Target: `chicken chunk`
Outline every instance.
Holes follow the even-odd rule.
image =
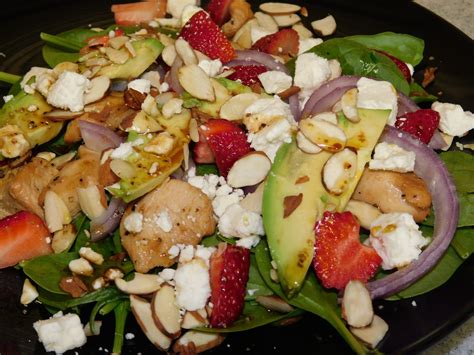
[[[59,174],[50,185],[50,189],[60,196],[66,205],[71,215],[77,215],[81,210],[78,197],[77,188],[81,187],[84,188],[93,185],[99,186],[100,153],[88,149],[84,146],[81,146],[78,151],[79,159],[67,163],[61,170]]]
[[[58,169],[45,159],[35,157],[28,163],[19,168],[14,178],[9,184],[8,191],[10,195],[15,201],[24,210],[30,211],[43,218],[44,214],[40,198],[43,191],[53,180],[59,173]]]
[[[0,179],[0,219],[4,218],[17,212],[23,208],[17,202],[17,201],[12,198],[9,192],[10,183],[13,181],[18,170],[19,169],[10,170],[4,175]]]
[[[363,174],[355,191],[352,198],[355,200],[362,201],[377,206],[383,213],[402,212],[413,214],[415,221],[420,222],[424,220],[430,212],[431,200],[431,195],[424,181],[414,173],[401,173],[389,171],[375,171],[366,169]]]
[[[168,249],[177,244],[197,245],[201,240],[203,236],[214,233],[216,223],[213,216],[212,204],[209,198],[198,189],[185,182],[178,180],[169,180],[148,194],[135,205],[128,208],[121,221],[120,230],[122,243],[134,264],[136,271],[144,273],[157,266],[170,267],[175,261],[173,257],[168,254]],[[129,231],[127,218],[133,211],[143,216],[141,228],[135,232]]]

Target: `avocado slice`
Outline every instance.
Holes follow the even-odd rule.
[[[291,143],[285,144],[279,149],[266,182],[263,198],[263,221],[272,258],[276,262],[280,282],[286,294],[290,297],[294,296],[303,284],[307,271],[313,259],[315,238],[314,229],[316,221],[320,219],[325,210],[342,211],[350,198],[361,176],[366,163],[370,160],[372,151],[382,132],[390,114],[390,110],[378,110],[358,109],[360,120],[357,124],[344,120],[341,125],[347,136],[347,146],[357,151],[357,171],[355,177],[349,182],[348,187],[343,193],[337,196],[330,194],[326,189],[322,181],[322,171],[326,162],[334,154],[326,151],[315,154],[306,154],[298,148],[294,139]],[[290,215],[284,218],[285,209],[284,205],[285,197],[287,202],[301,199],[301,203],[294,209]]]
[[[23,133],[32,148],[36,146],[47,142],[51,140],[59,134],[63,125],[63,122],[53,122],[43,117],[43,114],[52,110],[52,108],[39,93],[30,94],[20,91],[16,96],[5,104],[0,111],[0,127],[10,124],[18,126]],[[29,111],[28,108],[33,106],[37,107],[35,111]]]
[[[136,55],[128,60],[123,64],[111,64],[101,68],[97,75],[104,75],[112,79],[124,79],[135,78],[141,75],[150,65],[154,63],[163,50],[164,46],[161,42],[153,38],[149,38],[131,42],[136,53]]]

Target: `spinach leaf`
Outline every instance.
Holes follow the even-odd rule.
[[[417,83],[413,81],[410,85],[410,90],[409,97],[416,103],[428,102],[432,102],[437,101],[438,97],[429,93],[421,86]]]
[[[462,259],[467,259],[470,255],[474,253],[474,228],[464,228],[462,229],[458,229],[455,234],[453,240],[451,241],[451,245]]]
[[[327,59],[337,59],[340,63],[344,75],[358,75],[388,81],[393,84],[397,90],[407,95],[409,94],[410,88],[408,83],[399,69],[389,58],[361,44],[351,40],[340,38],[335,38],[324,42],[312,48],[309,51]],[[289,64],[290,68],[295,63]]]
[[[450,151],[448,152],[444,152],[439,155],[441,159],[442,159],[451,175],[454,180],[458,194],[461,193],[474,193],[474,185],[472,182],[472,178],[474,174],[474,155],[459,151]]]
[[[216,165],[214,164],[197,164],[196,167],[196,175],[199,176],[209,175],[210,174],[219,175],[218,169]]]
[[[41,31],[40,36],[40,37],[43,41],[52,46],[61,49],[65,51],[75,52],[79,52],[79,50],[83,47],[83,43],[77,41],[72,39],[66,39],[62,37],[48,34]]]
[[[114,308],[115,322],[115,326],[114,339],[112,353],[116,354],[120,354],[122,349],[124,336],[124,332],[126,320],[130,310],[130,304],[129,300],[123,300],[118,306]]]
[[[206,332],[219,333],[231,333],[249,330],[255,328],[288,318],[298,316],[304,313],[304,311],[297,309],[288,313],[281,313],[269,310],[254,301],[246,301],[244,307],[242,314],[230,327],[224,328],[218,328],[200,327],[195,330]]]
[[[365,354],[367,350],[352,334],[347,328],[342,320],[339,307],[337,301],[337,293],[326,290],[322,287],[312,272],[308,273],[302,288],[296,296],[290,299],[286,298],[280,285],[270,279],[271,259],[267,243],[265,241],[261,241],[256,248],[255,254],[258,268],[262,277],[270,288],[278,295],[292,305],[299,308],[319,316],[329,322],[339,333],[346,341],[351,348],[358,354]]]
[[[202,240],[201,244],[206,247],[216,247],[220,242],[224,242],[228,244],[236,244],[236,240],[232,238],[229,238],[222,236],[217,230],[214,234],[206,237]]]
[[[273,295],[272,291],[267,285],[260,274],[258,270],[256,258],[254,254],[251,254],[250,259],[250,264],[249,279],[246,286],[247,293],[245,299],[248,300],[254,300],[258,296],[266,296]]]
[[[70,261],[77,258],[78,254],[74,252],[69,253],[53,254],[42,256],[26,261],[23,265],[23,272],[40,287],[52,293],[62,295],[68,294],[59,287],[60,280],[71,273],[68,272],[68,265]]]
[[[422,39],[406,34],[402,34],[390,32],[384,32],[373,35],[358,35],[346,37],[345,38],[359,43],[369,48],[384,51],[403,61],[411,64],[414,66],[418,65],[423,60],[424,42]]]
[[[457,227],[467,227],[474,226],[474,194],[464,194],[458,194],[459,206],[460,211],[459,212],[459,218]],[[422,222],[423,225],[430,226],[434,226],[435,213],[432,211],[425,221]]]
[[[73,223],[76,229],[77,233],[76,239],[74,245],[74,251],[79,252],[80,248],[85,246],[88,244],[89,240],[88,231],[90,227],[90,222],[88,218],[83,214],[81,213],[78,217],[77,216],[73,222]]]

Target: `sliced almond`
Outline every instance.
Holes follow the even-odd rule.
[[[129,163],[126,161],[119,159],[114,159],[110,161],[110,168],[114,174],[115,174],[122,179],[129,179],[133,178],[136,174],[135,168]]]
[[[225,339],[223,335],[216,333],[212,333],[200,332],[192,330],[188,331],[175,342],[173,346],[173,351],[182,354],[191,354],[200,353],[211,349],[221,344]]]
[[[162,27],[166,27],[179,29],[181,25],[181,22],[179,18],[156,18],[155,21]]]
[[[150,133],[162,131],[163,127],[159,124],[157,120],[147,115],[144,111],[141,111],[133,118],[131,126],[126,129],[126,131],[134,131],[140,133]],[[135,174],[135,171],[129,173]]]
[[[45,195],[44,200],[44,208],[46,224],[50,232],[53,233],[62,229],[64,225],[68,224],[72,221],[71,216],[67,207],[63,200],[52,190],[48,190]]]
[[[170,100],[176,96],[175,93],[171,92],[165,92],[160,94],[155,97],[156,103],[161,106],[162,106],[168,102]]]
[[[117,268],[109,268],[103,275],[105,280],[108,281],[114,281],[114,280],[123,278],[124,274],[121,269]]]
[[[316,154],[322,151],[322,148],[321,148],[317,145],[313,143],[308,139],[306,137],[302,132],[298,132],[296,136],[297,145],[299,149],[306,153],[311,154]]]
[[[193,311],[187,311],[184,316],[182,321],[181,328],[186,329],[191,329],[199,327],[206,326],[208,323],[207,317],[207,313],[205,309],[199,309],[201,310]]]
[[[90,83],[91,85],[84,95],[84,104],[86,105],[97,101],[103,98],[107,92],[109,88],[111,83],[110,79],[106,76],[99,76],[91,79]]]
[[[199,142],[200,138],[199,136],[198,125],[197,120],[193,118],[193,119],[190,120],[189,127],[189,134],[191,141],[195,142],[195,143]]]
[[[254,192],[247,194],[244,199],[243,199],[238,203],[242,206],[241,207],[247,210],[255,213],[262,214],[263,194],[265,186],[266,185],[262,182],[257,188]]]
[[[105,199],[104,191],[103,189],[99,190],[99,188],[95,185],[90,185],[85,188],[77,188],[77,193],[79,202],[81,209],[86,215],[89,219],[94,219],[100,216],[105,212],[106,208],[103,203]]]
[[[341,76],[342,74],[342,69],[340,64],[338,60],[336,59],[330,59],[328,62],[330,70],[331,70],[331,75],[329,79],[329,81],[337,78]]]
[[[178,98],[172,98],[164,104],[161,111],[162,111],[163,116],[167,119],[171,118],[173,115],[181,113],[182,111],[183,100]]]
[[[119,37],[114,37],[109,39],[108,44],[111,47],[118,50],[119,49],[123,47],[129,40],[130,38],[126,36],[117,36]]]
[[[372,349],[376,348],[377,344],[383,339],[389,328],[387,324],[383,319],[376,315],[374,315],[373,321],[369,326],[362,328],[356,328],[350,327],[350,331],[358,338],[365,343]]]
[[[312,143],[316,144],[323,149],[328,151],[335,152],[342,150],[345,146],[347,139],[343,130],[335,124],[322,120],[308,118],[300,121],[299,126],[301,131]]]
[[[150,274],[143,274],[135,272],[134,275],[134,279],[127,281],[121,278],[115,279],[115,283],[118,288],[122,291],[129,294],[134,295],[148,294],[152,293],[156,291],[160,288],[163,281],[158,275]]]
[[[204,60],[210,61],[213,60],[208,57],[208,56],[201,52],[197,50],[194,50],[194,54],[195,54],[198,60],[198,62],[200,62]]]
[[[116,64],[123,64],[130,58],[130,54],[128,50],[122,49],[117,49],[119,50],[109,47],[105,47],[105,53],[110,60],[112,62]],[[128,42],[124,44],[126,45],[130,42]]]
[[[342,97],[341,98],[341,105],[342,111],[347,119],[355,123],[360,121],[360,119],[358,115],[357,106],[357,96],[358,92],[357,88],[353,88],[344,93]]]
[[[73,244],[76,237],[76,230],[74,224],[67,224],[60,230],[55,232],[52,239],[52,245],[51,243],[52,248],[55,253],[61,253],[69,249]]]
[[[314,34],[301,23],[298,23],[292,26],[292,27],[298,34],[300,39],[305,39],[312,38]]]
[[[136,319],[142,330],[149,340],[159,349],[165,351],[170,347],[171,343],[171,339],[162,333],[156,325],[153,319],[151,306],[149,302],[142,298],[134,295],[130,295],[130,306],[133,313]]]
[[[175,291],[172,286],[165,284],[154,294],[151,304],[152,310],[152,315],[156,325],[160,329],[162,333],[171,338],[177,338],[181,332],[181,322],[180,309],[176,303]]]
[[[72,152],[67,153],[59,156],[53,159],[50,163],[54,166],[59,169],[61,168],[67,163],[74,159],[76,152],[72,151]]]
[[[213,87],[210,79],[204,71],[199,66],[195,64],[182,66],[178,71],[178,79],[183,88],[190,94],[196,98],[208,101],[215,102],[215,95]]]
[[[175,49],[177,54],[182,60],[184,64],[185,65],[198,64],[198,60],[196,54],[195,54],[193,49],[186,40],[182,39],[183,38],[178,38],[175,43]]]
[[[443,139],[446,143],[446,147],[445,147],[440,150],[446,151],[450,148],[453,142],[454,138],[454,136],[449,135],[442,132],[439,132],[441,135]]]
[[[330,35],[334,33],[336,29],[336,22],[333,16],[332,15],[328,15],[328,16],[322,19],[311,22],[311,26],[312,26],[314,30],[321,34],[322,36],[326,36]]]
[[[343,317],[351,327],[361,328],[370,325],[372,322],[374,315],[371,297],[369,292],[366,287],[361,281],[351,279],[345,287],[342,302],[342,313]]]
[[[181,26],[184,26],[194,14],[202,10],[203,9],[195,4],[200,2],[198,2],[193,3],[189,3],[185,6],[182,9],[180,17]],[[181,1],[185,1],[187,0],[183,0]]]
[[[293,25],[301,21],[301,17],[296,14],[291,14],[287,15],[274,15],[273,17],[275,21],[279,27],[288,27]]]
[[[382,213],[377,208],[365,202],[361,201],[353,200],[352,199],[346,204],[345,211],[351,212],[357,219],[362,227],[370,231],[370,227],[373,221],[379,217]]]
[[[52,121],[59,122],[72,120],[84,114],[84,111],[73,112],[64,110],[55,109],[55,110],[48,112],[43,115],[43,117]]]
[[[243,93],[235,96],[226,101],[222,106],[219,113],[219,117],[232,121],[237,120],[241,120],[245,115],[245,110],[253,103],[260,98],[260,95],[255,93]]]
[[[267,3],[260,4],[259,9],[266,13],[274,15],[283,14],[292,14],[297,12],[301,10],[301,7],[298,5],[288,3],[272,2],[267,2]]]
[[[26,305],[27,305],[33,302],[39,295],[39,294],[36,288],[30,281],[28,278],[26,278],[23,285],[22,292],[20,299],[21,304]]]
[[[243,48],[249,48],[253,45],[252,44],[251,30],[253,26],[259,26],[257,19],[252,19],[248,21],[247,21],[236,33],[233,38],[233,42]]]
[[[344,192],[347,188],[349,183],[355,176],[357,169],[357,154],[348,148],[334,154],[326,163],[323,169],[323,181],[326,188],[333,194],[338,195]]]
[[[231,168],[227,177],[227,183],[232,187],[236,188],[255,185],[263,181],[266,177],[271,167],[271,162],[267,155],[262,152],[255,151],[248,154],[236,161]]]
[[[167,65],[171,67],[177,55],[177,53],[174,45],[167,45],[163,50],[161,55],[163,60]]]
[[[79,68],[78,64],[76,63],[66,61],[58,64],[53,68],[53,72],[58,76],[64,72],[65,71],[78,72]]]
[[[292,311],[295,309],[294,308],[278,296],[257,296],[255,300],[264,307],[270,310],[283,313],[287,313]]]
[[[272,33],[276,33],[278,30],[278,25],[272,16],[262,12],[256,12],[254,15],[257,20],[259,26]]]
[[[333,112],[322,112],[310,117],[315,120],[321,120],[337,125],[338,123],[337,115]]]

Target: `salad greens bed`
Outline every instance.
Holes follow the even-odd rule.
[[[90,325],[97,317],[113,313],[115,317],[115,331],[112,352],[119,353],[123,345],[126,320],[130,310],[129,297],[114,286],[106,287],[74,298],[59,287],[60,280],[68,274],[68,263],[77,258],[79,249],[84,246],[88,246],[103,255],[107,261],[95,270],[95,274],[85,279],[90,282],[108,268],[119,267],[129,279],[135,270],[131,261],[110,261],[109,257],[123,252],[118,231],[109,237],[93,244],[87,234],[90,222],[87,217],[81,214],[73,222],[77,232],[76,240],[70,249],[61,253],[38,257],[19,264],[23,271],[38,287],[40,302],[53,314],[60,310],[70,310],[81,314],[83,305],[92,305],[89,317]],[[251,295],[247,295],[242,316],[230,327],[221,329],[202,327],[200,331],[229,333],[243,331],[300,316],[305,312],[314,314],[328,321],[357,353],[364,353],[368,350],[352,335],[341,318],[341,312],[336,293],[323,287],[312,272],[308,273],[302,289],[295,297],[288,299],[280,286],[270,279],[271,259],[266,241],[262,240],[252,251],[250,262],[250,274],[247,288],[254,291]],[[326,59],[339,59],[344,74],[366,76],[389,81],[401,92],[411,97],[415,102],[434,101],[436,97],[428,93],[416,83],[409,85],[394,63],[376,50],[384,51],[412,65],[418,65],[423,57],[424,43],[421,39],[408,35],[388,32],[369,36],[362,35],[330,39],[310,50]],[[460,216],[456,233],[447,251],[434,269],[404,290],[388,299],[394,301],[424,294],[444,284],[474,251],[474,186],[471,179],[474,174],[474,156],[461,151],[448,151],[440,154],[455,182],[460,203]],[[64,61],[76,61],[87,38],[107,33],[117,26],[113,25],[99,33],[85,28],[74,29],[55,35],[42,33],[41,38],[46,44],[43,48],[43,59],[52,67]],[[286,314],[268,310],[255,301],[256,296],[276,295],[293,306],[294,310]],[[64,144],[62,134],[52,141],[40,147],[41,151],[63,152],[72,148]],[[18,81],[22,78],[6,73],[0,73],[0,80],[13,84],[10,94],[20,93]],[[204,239],[202,245],[215,247],[219,242],[236,243],[231,239],[225,238],[217,233]],[[433,231],[434,210],[428,219],[421,224],[424,236],[430,236]],[[216,165],[198,165],[197,174],[217,173]],[[134,27],[124,29],[127,34],[136,31]],[[293,61],[287,64],[291,72],[294,66]],[[381,272],[377,277],[383,277],[385,273]],[[191,105],[200,104],[195,101]]]

